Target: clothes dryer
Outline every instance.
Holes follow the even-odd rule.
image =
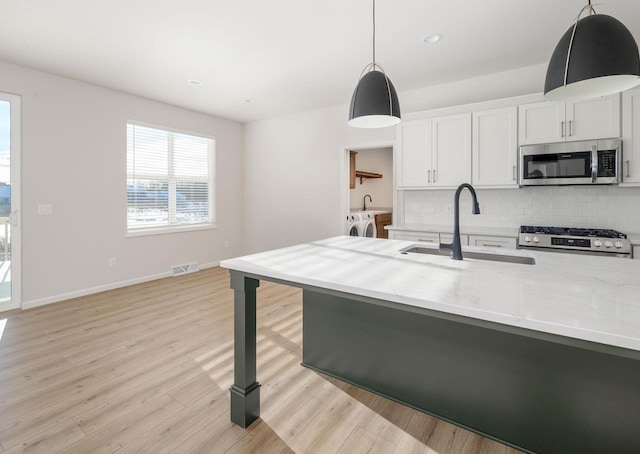
[[[360,236],[373,238],[377,237],[377,230],[375,220],[375,215],[368,212],[364,211],[359,213],[360,219]]]

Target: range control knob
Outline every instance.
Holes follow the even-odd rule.
[[[596,247],[600,247],[602,246],[602,242],[599,240],[595,240],[594,242],[594,246]]]
[[[622,248],[623,246],[622,242],[618,241],[616,241],[614,245],[617,248]]]
[[[612,247],[612,245],[613,245],[611,241],[605,241],[604,244],[605,247],[608,248]]]
[[[530,241],[531,243],[531,237],[527,235],[527,236],[524,237],[525,242],[529,243]]]
[[[539,238],[536,236],[533,237],[533,242],[536,243],[540,242],[539,241]]]

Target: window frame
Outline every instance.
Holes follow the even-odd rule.
[[[125,194],[126,206],[125,219],[126,237],[133,237],[216,229],[217,227],[217,202],[216,197],[217,173],[217,153],[215,136],[156,124],[127,119],[125,131]],[[170,133],[168,138],[169,144],[167,156],[168,206],[168,223],[176,218],[176,181],[189,181],[190,177],[178,177],[173,174],[173,134],[179,134],[197,137],[209,140],[209,163],[207,183],[212,182],[208,186],[208,205],[210,221],[190,224],[180,224],[130,228],[128,218],[129,203],[128,198],[128,182],[130,178],[129,170],[128,129],[130,125],[154,129]],[[153,175],[148,179],[158,179],[157,175]],[[139,180],[145,174],[136,174]],[[199,178],[194,178],[193,181],[205,181]]]

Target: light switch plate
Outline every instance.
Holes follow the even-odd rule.
[[[50,204],[39,204],[38,207],[38,215],[51,215],[52,213],[52,205]]]

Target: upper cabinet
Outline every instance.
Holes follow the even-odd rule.
[[[446,188],[455,187],[462,183],[471,181],[471,113],[464,114],[445,116],[404,122],[399,125],[397,131],[399,150],[397,166],[398,170],[398,187],[407,189],[418,188]]]
[[[518,154],[517,127],[518,110],[516,106],[473,112],[472,171],[472,182],[475,187],[518,187],[517,176],[517,158]]]
[[[623,184],[630,183],[636,185],[640,182],[640,88],[623,92],[623,137],[622,180]]]
[[[518,133],[520,145],[596,139],[620,137],[620,94],[615,94],[609,96],[585,100],[561,102],[541,102],[523,105],[519,105],[519,129]]]
[[[471,179],[471,113],[432,118],[432,141],[433,145],[432,176],[433,185],[439,187],[456,187],[462,183],[468,183]]]
[[[399,152],[397,156],[397,168],[398,170],[397,181],[397,187],[420,187],[430,185],[430,178],[431,156],[431,119],[421,119],[423,120],[405,121],[401,122],[397,127],[397,139]]]

